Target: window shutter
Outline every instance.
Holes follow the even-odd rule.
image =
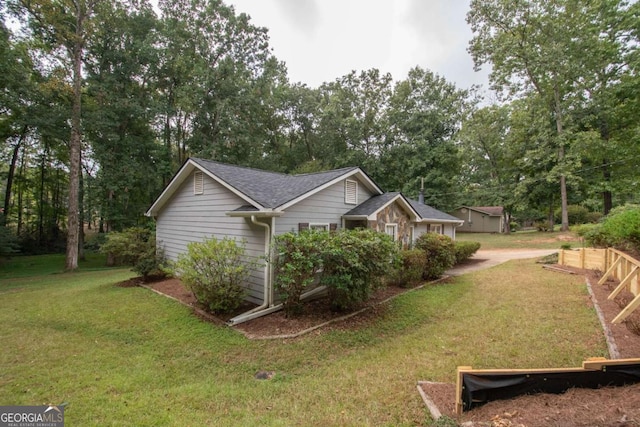
[[[337,229],[338,224],[336,223],[331,223],[329,226],[329,230],[332,231],[336,231]]]
[[[357,185],[358,185],[357,181],[350,180],[346,180],[345,183],[345,203],[348,204],[357,204]]]
[[[194,194],[196,195],[203,194],[204,183],[203,182],[203,173],[199,171],[198,171],[194,173]]]
[[[309,228],[309,223],[299,223],[298,226],[298,230],[299,232],[310,229]]]

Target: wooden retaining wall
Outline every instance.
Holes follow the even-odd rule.
[[[558,264],[566,266],[587,269],[597,270],[605,272],[597,285],[602,285],[610,278],[620,281],[619,285],[612,292],[608,297],[611,301],[622,291],[626,289],[634,295],[634,299],[612,320],[612,323],[620,323],[633,312],[636,308],[640,307],[640,261],[622,252],[611,248],[605,249],[581,248],[577,250],[560,250]]]

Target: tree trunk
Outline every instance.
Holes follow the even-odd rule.
[[[3,226],[7,224],[7,220],[9,213],[12,190],[13,181],[20,148],[28,130],[28,126],[25,125],[19,138],[16,144],[13,149],[11,161],[7,178],[3,211],[4,215],[0,215],[0,226]]]
[[[557,87],[554,90],[554,96],[556,128],[560,146],[558,153],[558,162],[561,167],[564,160],[565,154],[564,144],[561,137],[563,134],[563,119],[559,91]],[[566,177],[563,171],[560,177],[561,207],[561,231],[568,231],[569,227],[568,214],[568,200],[566,184]]]
[[[79,182],[81,147],[82,132],[81,127],[81,99],[82,75],[83,29],[85,14],[82,5],[78,1],[77,6],[75,37],[72,50],[73,64],[73,93],[70,142],[69,147],[70,158],[69,177],[69,192],[67,238],[65,270],[70,271],[76,270],[78,266],[79,222]]]
[[[83,261],[85,260],[84,245],[84,183],[82,171],[80,169],[79,180],[79,224],[78,247],[78,259]]]

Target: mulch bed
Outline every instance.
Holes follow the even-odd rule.
[[[513,427],[518,426],[595,426],[640,427],[640,384],[623,387],[604,388],[596,390],[574,388],[561,395],[541,394],[522,396],[513,399],[491,402],[467,412],[459,417],[455,415],[455,384],[420,382],[418,386],[437,407],[441,414],[467,426]],[[371,300],[346,322],[341,321],[346,313],[334,313],[328,310],[326,299],[319,299],[306,305],[306,313],[294,319],[287,319],[281,311],[233,327],[250,338],[283,338],[297,336],[302,332],[309,330],[315,335],[333,329],[351,329],[363,327],[380,317],[388,307],[381,303],[408,290],[404,288],[388,287],[378,291]],[[616,282],[609,281],[604,285],[597,285],[599,273],[588,270],[572,269],[574,273],[584,275],[591,284],[594,299],[587,297],[585,303],[591,306],[595,305],[604,318],[610,335],[615,343],[613,358],[640,358],[640,312],[636,311],[626,323],[615,325],[610,322],[633,295],[624,292],[614,301],[607,300],[608,295],[616,287]],[[203,313],[191,292],[186,289],[178,279],[168,279],[144,285],[158,292],[170,296],[191,307],[198,313]],[[252,306],[243,306],[236,312],[224,317],[200,316],[206,319],[224,323],[234,316],[248,310]],[[127,285],[137,285],[135,279]],[[325,325],[320,328],[312,329],[319,325]]]

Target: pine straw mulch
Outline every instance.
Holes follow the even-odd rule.
[[[522,396],[507,400],[490,402],[465,413],[459,417],[455,415],[455,384],[420,382],[418,385],[443,415],[465,426],[517,427],[556,426],[599,426],[640,427],[640,384],[621,387],[609,387],[596,390],[573,388],[561,395],[539,394]],[[307,304],[305,314],[295,319],[287,319],[281,311],[233,327],[252,339],[279,338],[293,338],[307,332],[320,333],[333,329],[355,329],[363,327],[380,316],[388,308],[383,302],[403,292],[408,292],[406,288],[389,287],[379,290],[370,301],[352,314],[334,313],[329,310],[325,298]],[[608,329],[609,341],[615,343],[613,358],[640,358],[640,311],[636,310],[628,321],[618,325],[611,324],[611,321],[630,300],[633,294],[622,292],[614,302],[606,299],[617,283],[610,280],[603,286],[596,285],[601,274],[588,270],[570,269],[576,274],[583,274],[590,281],[593,297],[586,302],[601,312]],[[171,297],[192,308],[196,314],[206,320],[223,324],[234,316],[249,310],[253,306],[245,305],[227,317],[212,316],[201,309],[192,293],[177,279],[168,279],[142,283],[139,277],[118,285],[123,286],[133,286],[142,285],[158,293]]]

